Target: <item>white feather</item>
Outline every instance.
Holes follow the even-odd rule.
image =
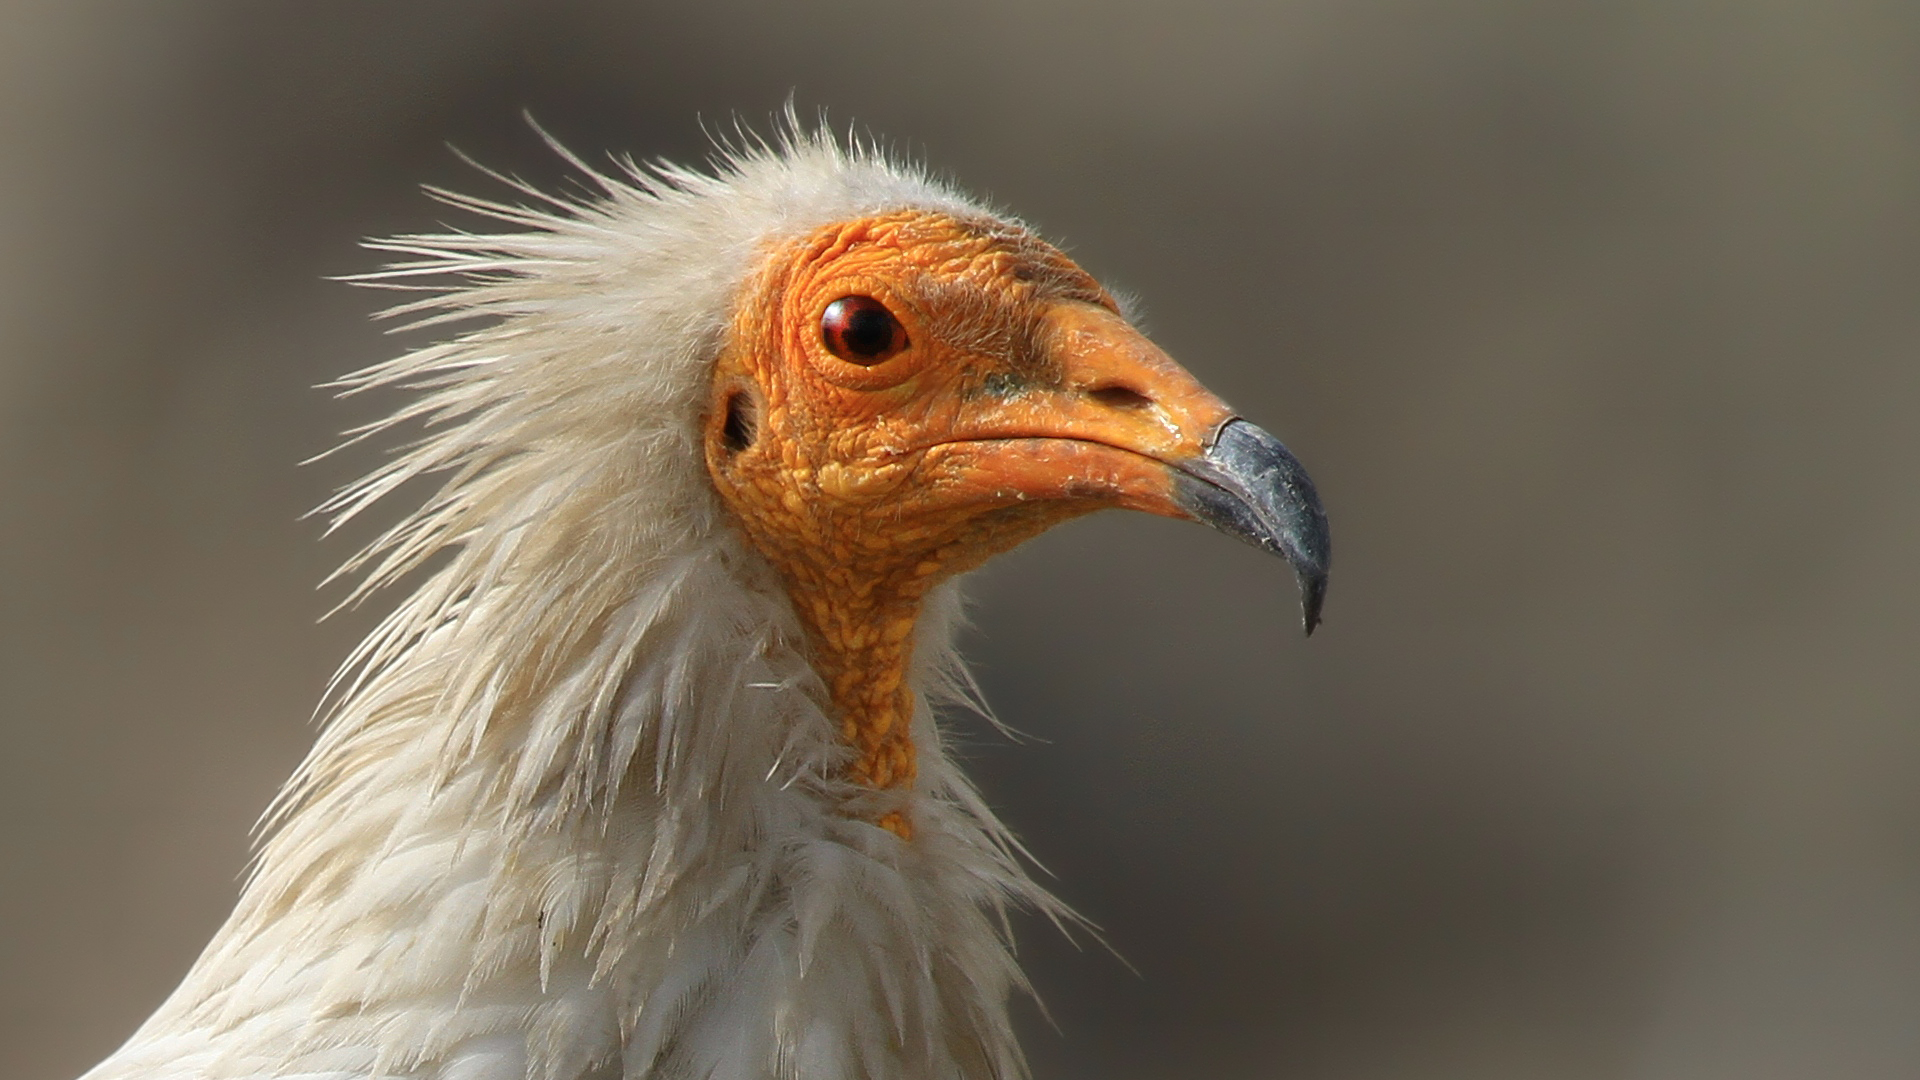
[[[796,135],[728,153],[712,176],[666,166],[589,175],[595,195],[521,207],[440,192],[440,197],[520,230],[411,236],[372,245],[408,259],[368,280],[392,287],[455,280],[389,312],[428,327],[478,320],[454,337],[344,378],[342,389],[411,388],[412,402],[355,439],[418,424],[418,441],[322,508],[338,524],[409,483],[438,482],[438,490],[343,571],[363,575],[350,600],[438,565],[348,659],[319,742],[271,810],[269,833],[236,910],[167,1004],[87,1080],[345,1080],[380,1076],[441,1080],[818,1080],[1019,1077],[1025,1070],[1007,1018],[1008,995],[1023,984],[1004,927],[1010,905],[1065,913],[1023,870],[1015,844],[943,751],[933,711],[977,700],[952,644],[959,603],[949,587],[928,610],[917,649],[919,783],[910,793],[863,794],[839,779],[848,753],[822,709],[826,694],[800,651],[801,630],[771,571],[724,522],[704,470],[697,431],[710,367],[737,292],[768,247],[829,222],[912,206],[980,217],[988,211],[880,154],[821,135]],[[917,831],[911,843],[845,812],[861,800],[909,799]]]

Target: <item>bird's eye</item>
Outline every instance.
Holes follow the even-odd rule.
[[[839,359],[862,366],[877,365],[904,349],[908,343],[905,329],[881,302],[866,296],[848,296],[835,301],[827,307],[822,317],[823,344]]]

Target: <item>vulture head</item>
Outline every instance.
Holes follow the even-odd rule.
[[[715,365],[704,427],[705,460],[721,502],[750,543],[781,574],[848,744],[858,752],[849,775],[878,790],[909,786],[916,775],[911,723],[916,692],[905,677],[921,606],[932,587],[1062,520],[1108,506],[1214,521],[1290,553],[1307,586],[1306,625],[1315,623],[1324,576],[1326,526],[1303,473],[1280,443],[1241,420],[1221,439],[1234,414],[1130,325],[1112,296],[1058,250],[1002,219],[941,209],[891,209],[830,223],[773,246],[740,292]],[[891,810],[881,823],[910,838],[911,819]]]
[[[431,494],[347,569],[362,573],[354,598],[404,577],[415,586],[342,669],[323,736],[282,795],[237,909],[165,1006],[88,1080],[415,1078],[419,1080],[954,1080],[1024,1075],[1006,1004],[1021,981],[1003,919],[1011,906],[1068,914],[1028,877],[1015,844],[943,750],[936,712],[974,699],[954,646],[956,575],[1066,519],[1112,506],[1201,521],[1286,557],[1301,583],[1306,630],[1317,622],[1329,555],[1326,521],[1307,475],[1279,441],[1237,415],[1136,330],[1108,290],[1025,227],[876,152],[797,132],[724,157],[714,173],[626,165],[608,175],[575,160],[594,192],[564,199],[518,184],[519,204],[438,193],[509,228],[378,241],[402,260],[366,281],[426,292],[392,310],[415,326],[459,326],[438,342],[346,378],[344,389],[403,388],[409,403],[361,436],[413,426],[414,441],[323,509],[343,521],[399,489]]]

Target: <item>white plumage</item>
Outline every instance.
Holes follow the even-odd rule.
[[[448,559],[353,655],[323,737],[286,790],[239,906],[166,1005],[86,1080],[397,1076],[467,1080],[1019,1075],[1005,998],[1018,979],[1000,916],[1011,902],[1060,911],[1018,864],[1009,836],[942,752],[931,707],[969,697],[952,641],[958,605],[949,586],[922,622],[917,679],[929,701],[914,721],[922,758],[914,844],[839,814],[838,770],[849,754],[825,714],[789,603],[719,512],[698,451],[706,372],[735,292],[767,244],[833,221],[906,206],[984,214],[957,194],[877,155],[810,136],[731,155],[717,177],[673,169],[602,177],[602,198],[533,210],[449,195],[449,200],[527,231],[411,237],[375,246],[416,259],[375,277],[386,284],[457,272],[467,283],[395,310],[428,324],[480,317],[489,324],[347,378],[348,389],[409,385],[426,392],[381,427],[426,419],[426,438],[324,508],[345,520],[414,477],[445,476],[438,492],[349,568],[371,567],[356,593],[390,583],[439,555]]]
[[[1066,914],[1024,871],[1014,842],[945,754],[933,713],[977,700],[952,643],[959,605],[950,584],[934,590],[918,627],[913,666],[918,781],[905,792],[914,824],[911,842],[845,809],[863,796],[844,776],[850,756],[806,651],[803,629],[774,572],[726,518],[700,453],[710,369],[737,294],[769,247],[837,221],[908,208],[986,220],[990,212],[912,169],[821,135],[728,154],[716,174],[626,167],[613,177],[577,164],[601,188],[593,197],[522,207],[442,194],[514,231],[406,237],[373,245],[407,260],[369,280],[428,292],[393,311],[423,326],[479,321],[453,338],[347,377],[345,389],[412,388],[412,402],[364,435],[420,424],[421,439],[322,509],[344,521],[411,481],[438,482],[437,492],[346,569],[365,573],[354,597],[420,571],[426,578],[348,660],[322,738],[271,811],[271,827],[236,910],[165,1005],[86,1080],[359,1080],[501,1080],[1019,1077],[1025,1073],[1006,1010],[1020,979],[1004,918],[1012,906]]]

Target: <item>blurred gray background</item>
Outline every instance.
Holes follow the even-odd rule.
[[[1111,514],[1060,529],[978,576],[976,655],[992,700],[1030,744],[962,732],[988,794],[1132,966],[1024,922],[1022,946],[1057,1026],[1026,1010],[1030,1048],[1043,1078],[1867,1078],[1920,1076],[1920,423],[1920,9],[1908,0],[1583,0],[859,3],[172,0],[8,0],[0,6],[0,1077],[67,1080],[119,1043],[169,989],[232,904],[250,823],[311,740],[310,707],[370,612],[315,625],[337,594],[312,589],[356,538],[324,540],[301,514],[374,457],[295,467],[379,403],[336,403],[311,385],[399,349],[365,318],[383,299],[322,278],[375,266],[356,239],[456,219],[418,194],[419,182],[492,190],[444,145],[551,184],[565,172],[521,123],[524,107],[576,149],[699,160],[708,125],[764,120],[786,100],[886,135],[1060,239],[1093,271],[1141,296],[1156,339],[1308,462],[1331,508],[1337,552],[1326,627],[1304,642],[1282,565],[1191,525]]]

